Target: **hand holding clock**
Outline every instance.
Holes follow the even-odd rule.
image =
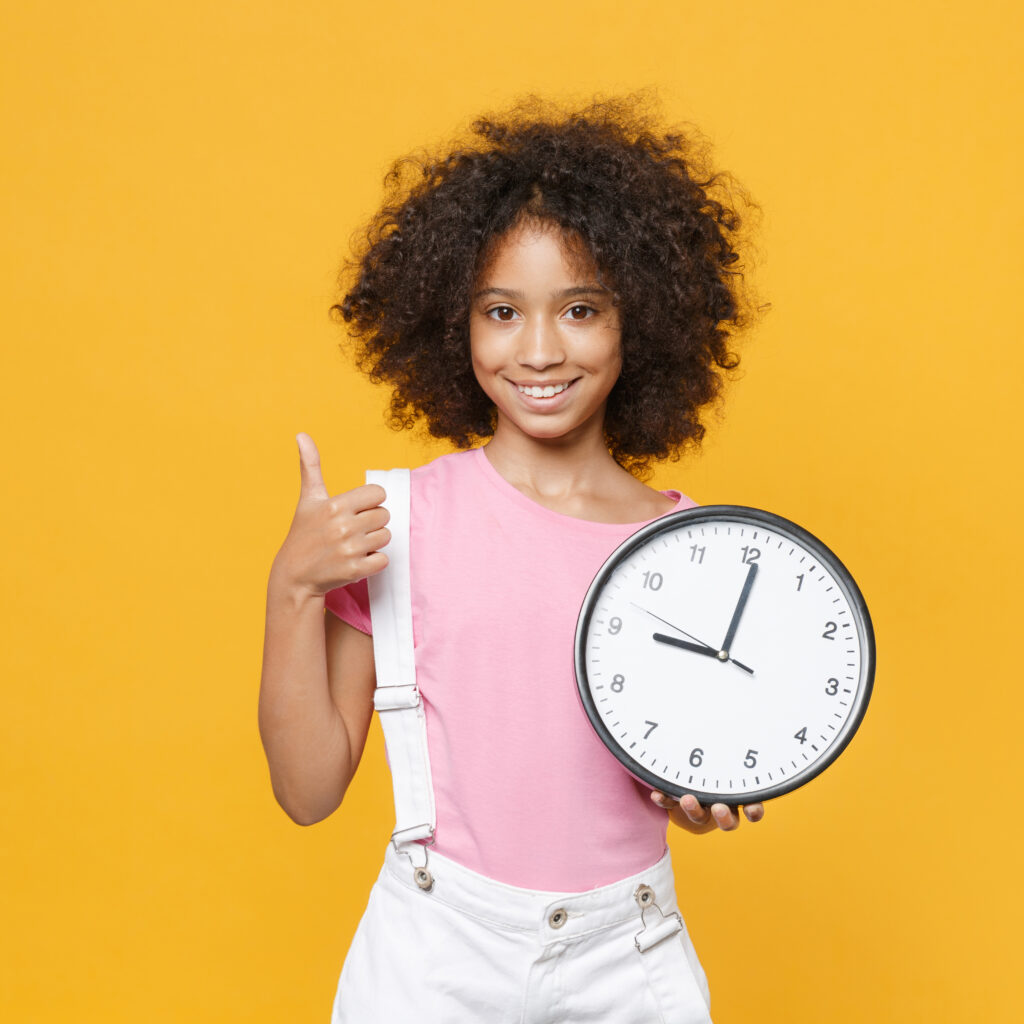
[[[692,834],[699,835],[718,830],[725,831],[732,831],[738,828],[741,821],[738,808],[732,808],[723,803],[715,803],[707,808],[702,806],[694,795],[686,794],[678,801],[655,789],[651,795],[652,802],[668,811],[671,822]],[[742,807],[744,816],[752,823],[762,820],[764,813],[763,803],[753,803]]]

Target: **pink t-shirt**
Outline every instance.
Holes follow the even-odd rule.
[[[441,457],[411,473],[411,574],[417,679],[424,705],[437,816],[435,850],[475,871],[511,885],[546,891],[584,891],[644,870],[664,854],[667,814],[650,801],[648,789],[636,782],[602,745],[588,722],[576,689],[573,662],[575,628],[580,605],[596,572],[616,546],[644,524],[601,524],[560,514],[533,502],[498,474],[480,448]],[[327,594],[327,607],[362,632],[371,632],[366,582],[362,581]],[[669,490],[678,510],[694,506],[692,500]]]

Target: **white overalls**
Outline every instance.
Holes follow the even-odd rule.
[[[397,823],[382,868],[344,964],[333,1009],[332,1024],[687,1024],[710,1024],[708,984],[677,908],[670,855],[633,877],[581,893],[542,892],[506,885],[465,868],[430,850],[436,820],[423,710],[416,685],[409,564],[409,471],[397,470],[367,473],[367,481],[385,487],[391,535],[388,569],[369,580],[377,686],[373,700],[382,725],[393,781]]]

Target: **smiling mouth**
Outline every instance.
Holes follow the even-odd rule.
[[[519,392],[533,398],[551,398],[562,393],[568,389],[576,381],[569,381],[556,384],[542,385],[527,385],[515,384],[516,387]]]

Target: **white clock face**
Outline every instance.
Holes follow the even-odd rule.
[[[801,528],[769,513],[733,506],[712,506],[675,513],[643,529],[615,552],[596,579],[582,608],[577,637],[577,677],[586,712],[605,743],[637,778],[676,796],[693,792],[700,799],[742,803],[776,796],[808,781],[839,755],[860,723],[870,694],[874,665],[873,635],[865,604],[851,577],[827,548]]]

